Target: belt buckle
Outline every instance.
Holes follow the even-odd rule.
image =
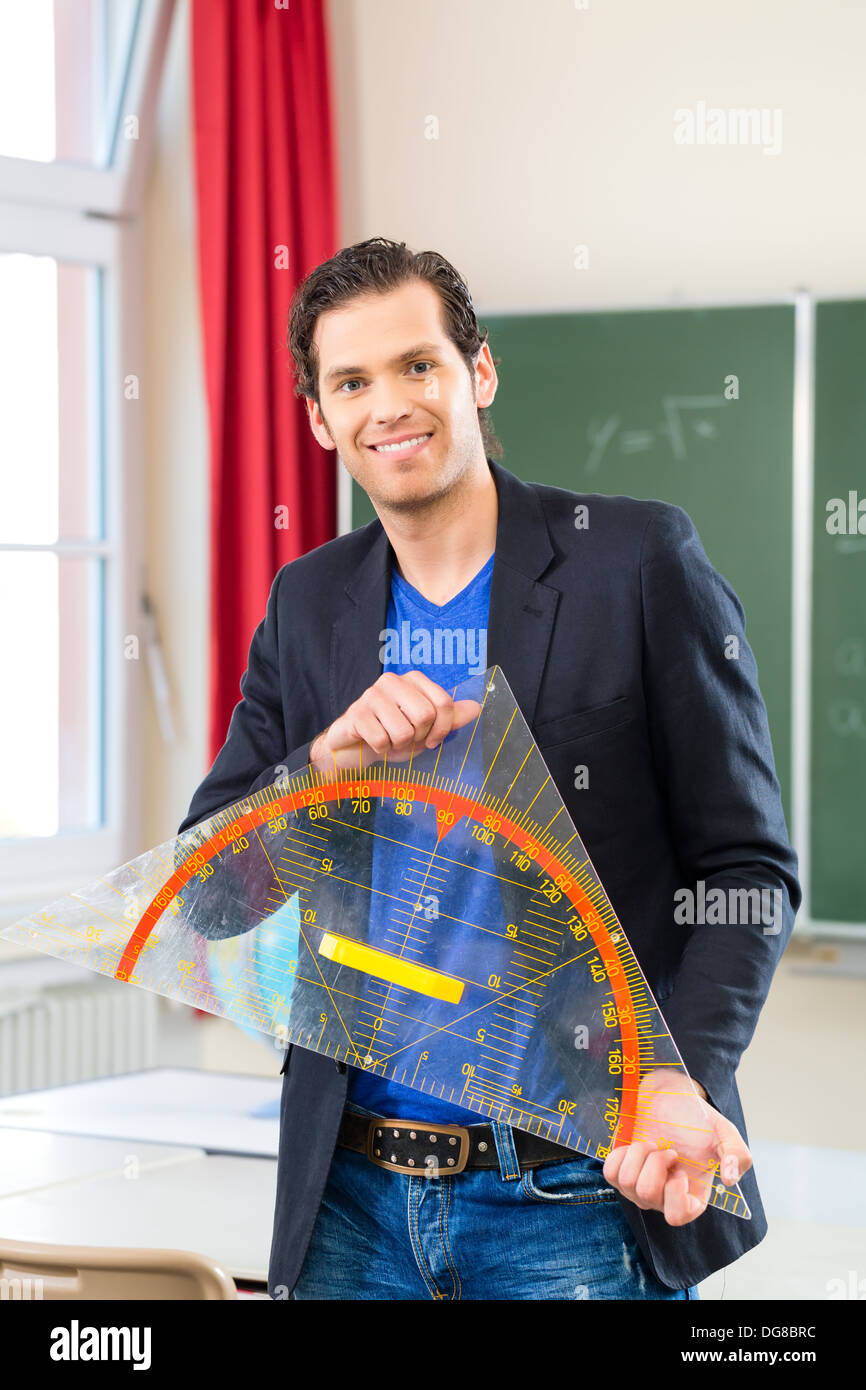
[[[369,1121],[365,1156],[373,1163],[390,1171],[419,1176],[450,1176],[465,1170],[469,1155],[470,1139],[468,1128],[462,1126],[377,1116]],[[409,1155],[413,1162],[399,1163],[391,1159],[394,1140],[408,1140],[418,1151]]]

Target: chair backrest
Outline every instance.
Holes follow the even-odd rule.
[[[0,1236],[0,1300],[101,1300],[108,1299],[194,1300],[237,1299],[237,1288],[232,1277],[213,1260],[201,1254],[179,1250],[57,1245],[6,1240]]]

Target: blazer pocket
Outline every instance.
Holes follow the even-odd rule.
[[[280,1075],[284,1074],[288,1067],[293,1047],[290,1043],[287,1048],[284,1057],[280,1070]]]
[[[608,731],[630,722],[634,716],[632,701],[629,696],[622,696],[612,701],[571,714],[555,720],[541,723],[535,727],[534,734],[539,747],[550,747],[571,742],[586,736]]]

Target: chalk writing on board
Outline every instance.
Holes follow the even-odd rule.
[[[853,735],[866,739],[866,722],[862,705],[858,701],[851,699],[839,699],[831,702],[828,709],[828,716],[831,729],[837,734],[842,737]]]
[[[828,721],[833,732],[844,738],[852,735],[866,739],[866,720],[862,701],[848,696],[832,700],[827,708]],[[837,644],[833,653],[833,667],[839,674],[856,679],[866,679],[866,639],[859,636],[849,636]]]
[[[834,652],[833,661],[834,667],[840,674],[866,678],[866,639],[857,636],[853,636],[845,639],[837,645]]]
[[[618,447],[621,455],[632,455],[650,450],[659,436],[665,436],[675,460],[684,461],[688,456],[689,445],[696,441],[711,442],[718,438],[718,425],[711,412],[728,404],[722,395],[705,395],[701,396],[663,396],[662,401],[663,419],[652,428],[621,429],[622,419],[617,415],[609,416],[605,421],[591,420],[586,432],[591,448],[585,464],[585,473],[597,472],[608,449]]]

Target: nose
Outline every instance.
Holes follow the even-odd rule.
[[[413,410],[413,402],[407,396],[399,382],[381,382],[375,387],[371,402],[371,421],[380,426],[408,416]]]

